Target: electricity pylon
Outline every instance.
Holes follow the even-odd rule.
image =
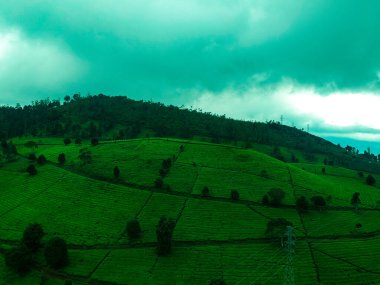
[[[286,285],[294,285],[295,283],[293,265],[293,259],[295,251],[294,249],[295,247],[295,242],[294,238],[293,227],[291,226],[287,226],[287,230],[285,234],[287,239],[284,243],[285,248],[286,246],[287,256],[287,260],[286,265],[284,271],[284,277],[283,284]]]

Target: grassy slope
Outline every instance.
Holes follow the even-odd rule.
[[[270,284],[281,284],[286,253],[277,245],[270,245],[264,238],[266,224],[270,218],[284,217],[294,224],[298,238],[294,268],[297,284],[316,284],[318,276],[323,284],[335,284],[339,275],[342,284],[357,284],[352,277],[368,276],[368,284],[380,282],[380,275],[372,272],[380,271],[373,263],[380,260],[378,256],[372,253],[379,249],[375,238],[369,243],[359,234],[380,230],[377,226],[378,211],[373,209],[380,198],[377,187],[368,187],[355,171],[327,166],[325,176],[320,171],[322,164],[286,164],[258,152],[220,145],[163,139],[146,139],[103,144],[93,147],[87,144],[63,146],[59,141],[49,140],[50,145],[41,145],[34,151],[38,154],[43,154],[54,163],[38,167],[38,176],[30,177],[23,172],[29,162],[21,158],[0,168],[0,188],[4,198],[0,203],[0,239],[8,245],[19,239],[25,226],[31,222],[40,222],[47,233],[46,239],[55,234],[64,237],[70,245],[71,265],[65,270],[74,281],[99,280],[120,284],[207,284],[209,279],[223,275],[228,284],[249,284],[254,281]],[[161,214],[177,219],[177,225],[174,232],[175,248],[171,257],[156,258],[154,249],[155,227]],[[300,194],[309,197],[316,195],[331,196],[330,209],[324,212],[314,211],[300,216],[294,208],[295,200]],[[123,232],[127,220],[135,217],[140,220],[144,233],[138,248],[131,247]],[[272,188],[281,188],[287,193],[283,203],[290,207],[282,208],[263,207],[259,204],[264,194]],[[172,187],[170,193],[152,188],[163,159],[174,157],[175,162],[164,181]],[[349,209],[351,196],[354,191],[360,192],[364,208],[357,214]],[[87,148],[92,152],[93,162],[85,165],[77,158],[81,148]],[[27,284],[6,269],[2,266],[0,274],[18,284]],[[55,164],[58,154],[64,152],[68,160],[64,168]],[[232,202],[229,198],[231,190],[238,190],[242,199],[238,202]],[[112,176],[112,169],[116,164],[121,168],[121,177],[116,181]],[[205,185],[210,188],[211,197],[207,199],[201,197],[200,192]],[[19,147],[20,154],[28,155],[31,149]],[[63,284],[62,280],[50,278],[51,284]],[[365,257],[357,260],[355,248]],[[363,228],[355,229],[356,223],[361,223]],[[179,151],[180,145],[184,145],[184,152]],[[260,175],[263,169],[268,175]],[[41,278],[34,274],[29,278]],[[352,263],[342,262],[344,258]]]

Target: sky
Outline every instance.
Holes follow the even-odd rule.
[[[271,120],[280,121],[281,115],[284,124],[301,128],[336,142],[367,141],[373,149],[379,149],[376,144],[380,139],[380,29],[380,0],[315,0],[311,1],[301,0],[138,0],[67,0],[63,1],[45,0],[20,0],[0,2],[0,105],[27,104],[39,99],[58,99],[79,92],[83,95],[90,94],[124,95],[134,99],[151,100],[221,114],[238,119],[265,121]]]

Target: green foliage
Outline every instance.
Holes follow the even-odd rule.
[[[36,167],[32,164],[31,164],[27,167],[26,171],[32,176],[36,175],[37,173],[37,171]]]
[[[28,155],[28,159],[32,161],[36,161],[37,159],[36,154],[34,153],[32,153]]]
[[[359,206],[359,205],[361,202],[360,198],[360,194],[359,192],[355,192],[352,197],[351,202],[351,206],[352,204],[355,208],[355,210],[357,210]]]
[[[262,199],[262,204],[265,205],[269,205],[270,204],[269,197],[267,194],[265,194]]]
[[[375,184],[376,182],[375,178],[370,174],[369,174],[366,179],[366,183],[369,185],[371,185],[371,186]]]
[[[12,249],[6,251],[5,256],[5,262],[6,266],[11,268],[19,274],[19,275],[23,275],[30,271],[34,263],[34,261],[32,253],[28,248],[23,245],[12,248]]]
[[[33,252],[36,252],[41,246],[41,241],[44,235],[44,233],[43,229],[41,225],[37,223],[32,223],[34,224],[29,224],[26,228],[23,233],[22,242],[25,246]]]
[[[84,164],[88,164],[92,162],[92,156],[91,151],[90,151],[86,148],[82,149],[80,149],[79,158],[82,162]]]
[[[62,238],[58,237],[52,237],[48,242],[45,247],[44,254],[45,260],[48,266],[53,267],[51,268],[58,269],[67,266],[69,262],[68,255],[68,251],[66,243]]]
[[[39,156],[37,160],[37,163],[40,165],[44,165],[47,161],[45,156],[43,154],[39,155]]]
[[[297,209],[301,212],[307,212],[309,207],[309,203],[307,199],[303,196],[302,196],[297,199],[296,204]]]
[[[268,194],[269,200],[269,204],[275,207],[279,207],[282,203],[282,201],[285,197],[285,193],[282,189],[278,188],[273,188],[266,194]]]
[[[278,219],[273,219],[269,221],[268,221],[266,230],[265,235],[268,237],[272,238],[279,237],[283,237],[285,233],[287,226],[293,226],[293,224],[289,221],[284,218],[276,218]]]
[[[161,217],[159,222],[156,228],[156,235],[158,244],[157,245],[157,254],[161,256],[165,256],[170,254],[171,253],[172,243],[172,237],[173,231],[175,227],[175,222],[173,219],[169,219],[165,217]]]
[[[209,197],[210,195],[210,191],[208,187],[206,186],[204,186],[202,190],[202,196],[205,197]]]
[[[64,140],[64,144],[67,145],[71,144],[71,139],[69,138],[65,138]]]
[[[163,188],[164,184],[163,179],[160,177],[159,177],[155,180],[154,184],[155,188],[159,188],[159,189]]]
[[[99,143],[99,139],[97,138],[93,138],[95,137],[91,138],[91,145],[94,146],[98,145]]]
[[[131,219],[127,224],[126,231],[129,239],[134,240],[140,238],[142,232],[140,224],[138,220],[136,219]]]
[[[326,207],[326,201],[323,196],[317,195],[318,196],[313,196],[311,199],[312,202],[314,207],[319,209],[320,210],[321,210]]]
[[[236,190],[232,190],[231,193],[231,199],[235,201],[239,200],[240,199],[240,195],[238,191]]]
[[[59,164],[63,165],[65,163],[66,159],[65,154],[64,153],[60,153],[58,156],[58,160]]]
[[[120,170],[118,166],[115,166],[113,170],[114,177],[117,179],[120,177]]]

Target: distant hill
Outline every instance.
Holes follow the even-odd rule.
[[[0,139],[5,140],[22,136],[51,137],[65,137],[86,139],[96,137],[102,140],[121,139],[128,139],[140,137],[168,137],[203,140],[218,143],[230,144],[250,148],[254,144],[258,144],[271,146],[270,154],[281,160],[285,160],[284,156],[278,151],[278,147],[301,151],[307,159],[311,161],[315,160],[315,154],[324,155],[326,164],[341,165],[351,168],[369,171],[380,172],[380,167],[375,156],[370,154],[360,155],[356,153],[354,149],[343,149],[326,140],[293,127],[286,126],[274,121],[264,122],[255,122],[236,120],[219,115],[158,103],[132,100],[122,96],[106,96],[102,94],[95,96],[82,97],[75,93],[72,97],[66,96],[63,103],[57,100],[47,100],[34,101],[31,105],[11,107],[7,106],[0,107]]]

